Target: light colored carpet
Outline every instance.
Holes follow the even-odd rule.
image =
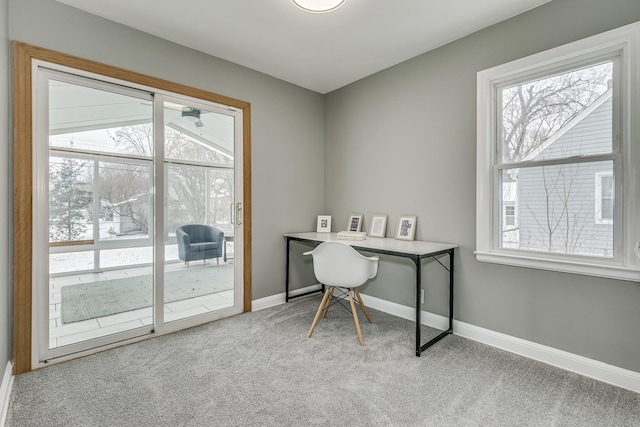
[[[65,324],[129,311],[141,308],[150,307],[153,299],[152,275],[144,275],[125,278],[92,282],[75,285],[68,285],[61,288],[61,312],[62,320]],[[164,278],[165,289],[164,302],[170,302],[178,301],[219,292],[233,288],[233,263],[208,267],[193,267],[165,273]]]
[[[244,314],[180,332],[60,364],[16,377],[9,405],[7,426],[356,426],[640,426],[640,394],[619,388],[453,335],[446,337],[418,358],[414,356],[414,323],[370,309],[374,324],[362,323],[365,346],[360,348],[349,312],[333,306],[327,318],[320,321],[311,339],[305,338],[320,300],[314,296],[256,312]],[[437,332],[425,327],[425,340]]]

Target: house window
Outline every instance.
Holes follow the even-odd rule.
[[[640,23],[628,26],[486,70],[478,72],[477,233],[477,260],[482,261],[640,281],[640,260],[633,250],[640,238],[640,227],[634,221],[640,200],[633,191],[639,184],[640,151],[636,145],[640,132],[633,127],[630,118],[638,116],[638,82],[631,77],[639,71]]]
[[[596,173],[595,186],[595,224],[612,224],[614,219],[614,190],[614,179],[612,173],[602,172],[600,173]]]
[[[514,227],[515,225],[515,206],[511,206],[507,205],[503,208],[505,208],[505,226],[508,227]]]

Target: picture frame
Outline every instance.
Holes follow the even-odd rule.
[[[371,237],[384,238],[386,235],[387,219],[387,215],[379,214],[374,214],[371,219],[369,230],[369,236]]]
[[[347,225],[347,231],[357,232],[361,232],[364,215],[362,214],[350,214],[349,219]]]
[[[317,232],[319,233],[323,232],[324,233],[330,233],[331,231],[331,216],[327,215],[318,215],[317,222]]]
[[[400,240],[405,240],[412,241],[414,240],[417,220],[417,216],[411,215],[399,215],[397,223],[395,239]]]

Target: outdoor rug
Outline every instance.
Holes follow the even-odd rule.
[[[62,321],[66,324],[134,310],[151,306],[153,295],[151,275],[144,275],[127,278],[108,280],[61,287],[61,307]],[[165,273],[165,302],[171,302],[183,300],[228,290],[233,288],[233,264],[228,264],[210,267],[190,268]]]

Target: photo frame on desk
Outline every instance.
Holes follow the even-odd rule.
[[[364,219],[364,215],[362,214],[350,214],[346,230],[348,231],[357,232],[361,232],[362,228],[362,223]]]
[[[400,240],[406,240],[413,241],[415,236],[415,232],[417,220],[417,216],[407,215],[402,215],[398,217],[395,239]]]
[[[387,215],[375,214],[372,217],[369,230],[369,236],[371,237],[384,238],[386,235],[387,219]]]
[[[317,231],[318,233],[323,232],[330,233],[331,231],[331,216],[327,215],[319,215],[317,219]]]

